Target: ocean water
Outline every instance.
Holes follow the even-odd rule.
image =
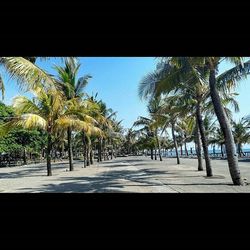
[[[163,157],[172,156],[176,156],[175,150],[170,151],[169,149],[169,151],[165,153],[164,149],[163,151],[162,149],[161,153]],[[209,153],[209,154],[213,154],[215,151],[215,154],[221,154],[221,150],[219,149],[214,149],[216,150],[210,149],[209,150],[208,149]],[[196,155],[196,151],[193,149],[191,154],[191,150],[188,150],[188,154],[191,155],[192,155],[193,152],[193,155]],[[243,149],[244,154],[245,153],[249,153],[248,156],[250,156],[250,149]],[[178,151],[179,155],[181,155],[181,151],[179,149]],[[185,155],[185,150],[183,150],[183,155]],[[224,149],[223,151],[226,156],[226,153]],[[148,151],[148,155],[150,155],[150,151]],[[157,153],[158,155],[158,150]]]

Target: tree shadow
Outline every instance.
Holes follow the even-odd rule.
[[[232,185],[230,184],[221,182],[217,183],[210,183],[212,182],[204,183],[197,182],[191,183],[171,183],[171,181],[168,182],[168,177],[172,177],[170,173],[166,171],[156,171],[151,169],[137,170],[128,170],[114,169],[107,172],[103,172],[98,174],[94,176],[82,176],[78,177],[64,176],[59,176],[58,181],[61,183],[47,184],[41,186],[33,189],[27,188],[21,188],[17,191],[26,192],[51,192],[62,193],[67,192],[72,193],[76,192],[87,193],[126,193],[130,192],[133,193],[137,193],[136,188],[133,192],[127,189],[130,187],[161,187],[174,185],[183,186],[196,186],[201,185],[208,186],[210,185],[215,186],[219,186]],[[165,174],[165,179],[163,175],[164,183],[159,180],[158,174]],[[176,178],[177,181],[183,178],[183,176],[177,176],[170,179]],[[201,178],[203,176],[194,176]],[[193,176],[188,176],[193,178]]]
[[[113,161],[106,161],[98,163],[95,167],[101,166],[100,167],[109,169],[108,171],[102,172],[93,176],[82,176],[78,177],[68,176],[62,176],[56,171],[68,168],[68,162],[61,162],[53,163],[52,170],[56,170],[54,175],[57,177],[53,184],[45,184],[35,188],[21,188],[17,191],[26,192],[52,192],[61,193],[68,192],[72,193],[77,192],[111,193],[137,193],[136,188],[133,192],[129,190],[129,187],[160,187],[176,185],[181,186],[196,186],[200,185],[207,186],[233,186],[233,184],[213,179],[219,179],[224,176],[217,176],[206,178],[205,176],[199,175],[194,175],[199,171],[191,169],[181,169],[178,174],[178,168],[167,171],[167,165],[162,168],[161,166],[151,166],[152,162],[145,161],[142,159],[116,159]],[[24,170],[23,168],[18,166],[18,170],[12,173],[0,173],[0,179],[16,178],[40,176],[46,177],[46,165],[39,164],[31,166],[26,166]],[[128,162],[133,162],[133,166],[144,166],[137,169],[121,169],[131,166]],[[177,182],[180,178],[186,182],[193,181],[193,183],[171,183],[175,178]],[[75,161],[75,169],[82,167],[82,161]],[[204,182],[199,181],[198,178],[203,178],[204,176],[205,178]],[[191,179],[189,181],[188,178],[195,178],[195,181]],[[126,165],[127,162],[130,165]],[[160,162],[152,161],[158,163]]]
[[[47,184],[37,188],[30,190],[30,188],[21,188],[17,190],[24,192],[86,192],[99,192],[103,193],[110,192],[126,192],[124,193],[131,192],[124,189],[127,187],[132,186],[144,187],[155,186],[162,186],[162,183],[155,183],[154,179],[150,182],[148,173],[143,172],[140,170],[112,170],[107,173],[101,173],[95,176],[71,177],[59,177],[60,184]],[[131,183],[125,183],[129,181]]]
[[[173,183],[169,184],[170,186],[174,185],[183,186],[200,186],[198,185],[203,186],[234,186],[234,184],[230,183],[226,183],[222,182],[220,183]]]
[[[250,162],[250,158],[242,158],[237,160],[240,162]]]
[[[46,164],[31,164],[33,165],[21,166],[15,168],[15,172],[4,173],[0,173],[0,179],[6,179],[17,178],[28,177],[47,176],[47,169]],[[58,174],[55,174],[56,171],[66,169],[68,168],[68,163],[63,162],[59,163],[52,163],[52,174],[54,169],[54,174],[56,175]]]

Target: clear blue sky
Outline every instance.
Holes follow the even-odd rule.
[[[79,58],[82,65],[79,73],[79,77],[86,74],[91,74],[93,77],[86,88],[86,92],[90,94],[98,92],[98,97],[102,99],[106,102],[107,106],[118,112],[117,118],[124,121],[122,123],[125,128],[130,127],[139,115],[146,115],[146,106],[138,97],[138,84],[142,77],[155,67],[156,59],[151,57],[87,57],[85,58]],[[1,74],[5,83],[6,92],[4,102],[11,105],[11,101],[14,96],[21,94],[17,85],[13,80],[9,80],[9,77],[1,67]],[[61,64],[61,60],[53,58],[48,61],[43,61],[39,60],[37,64],[44,69],[53,74],[55,72],[52,68],[53,64]]]
[[[94,77],[90,81],[85,91],[90,94],[98,92],[99,98],[103,99],[109,107],[118,112],[117,118],[123,121],[123,126],[127,128],[132,126],[133,122],[141,115],[146,116],[146,103],[141,101],[138,97],[138,84],[143,76],[155,68],[156,59],[152,57],[87,57],[80,59],[82,65],[79,73],[79,77],[85,74],[90,74]],[[239,94],[238,99],[240,106],[240,113],[234,115],[235,119],[250,114],[249,104],[250,82],[250,76],[247,80],[243,80],[237,90]],[[10,104],[13,97],[22,93],[14,81],[9,79],[3,68],[0,68],[1,74],[5,83],[6,92],[4,101],[6,104]],[[53,64],[60,64],[62,60],[53,58],[48,61],[44,61],[38,60],[38,65],[52,74],[56,72],[52,69]],[[222,72],[230,66],[228,63],[223,63],[221,69]]]

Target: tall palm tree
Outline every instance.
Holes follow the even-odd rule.
[[[147,96],[152,93],[155,95],[167,94],[173,92],[176,96],[177,92],[184,97],[180,97],[195,110],[195,114],[201,137],[202,143],[206,164],[207,176],[212,176],[212,171],[211,164],[208,152],[208,146],[203,123],[201,105],[206,97],[207,89],[205,84],[198,77],[200,73],[208,73],[206,72],[200,72],[197,74],[193,71],[192,66],[188,60],[184,58],[179,57],[172,61],[168,59],[169,60],[164,61],[164,60],[159,63],[156,71],[147,75],[140,83],[139,90],[142,96]],[[201,163],[200,154],[198,154],[198,159],[199,167]]]
[[[198,171],[203,171],[202,154],[202,145],[200,131],[197,119],[196,118],[195,134],[194,139],[196,143],[196,147],[198,163]]]
[[[98,153],[98,161],[102,161],[102,155],[104,158],[104,160],[108,158],[107,155],[107,146],[109,135],[112,133],[114,124],[112,122],[112,118],[116,116],[117,112],[112,110],[111,108],[108,108],[106,104],[101,100],[97,101],[96,98],[92,99],[96,102],[99,107],[99,112],[96,119],[99,123],[99,128],[103,131],[103,135],[105,135],[101,138],[99,138]]]
[[[187,143],[192,141],[192,135],[194,130],[195,124],[195,120],[193,116],[185,117],[181,120],[178,122],[177,126],[177,130],[179,133],[181,137],[182,142],[184,145],[186,157],[187,156],[189,155],[187,148]]]
[[[94,125],[90,127],[87,131],[85,130],[81,131],[81,136],[83,145],[84,159],[84,167],[88,166],[91,164],[92,160],[90,159],[92,154],[92,142],[91,137],[97,138],[101,140],[105,137],[104,131],[102,131],[100,127],[104,118],[103,117],[100,112],[100,109],[97,103],[88,98],[82,101],[79,106],[79,100],[74,108],[74,105],[72,109],[76,108],[73,113],[77,115],[77,117],[83,121],[89,122]]]
[[[238,165],[238,161],[237,156],[234,145],[234,140],[228,116],[222,102],[219,92],[220,87],[224,85],[224,89],[230,89],[236,85],[238,81],[250,73],[250,61],[243,63],[243,58],[239,57],[225,57],[227,58],[217,57],[201,57],[199,58],[192,58],[190,59],[193,70],[201,80],[206,82],[206,79],[201,75],[197,69],[201,67],[209,71],[209,78],[208,83],[210,91],[210,94],[215,112],[216,115],[219,122],[225,139],[225,143],[230,174],[234,184],[237,185],[245,185],[241,177],[240,172]],[[229,70],[218,76],[218,67],[222,60],[226,59],[233,63],[237,66]]]
[[[154,145],[152,145],[151,151],[152,153],[154,149],[155,151],[155,161],[157,158],[157,148],[158,146],[160,161],[162,161],[162,158],[160,152],[160,148],[159,141],[157,133],[157,129],[155,129],[155,120],[154,120],[151,118],[143,117],[141,116],[134,122],[133,127],[143,126],[141,129],[137,130],[134,131],[136,136],[136,133],[140,134],[144,132],[147,136],[147,137],[151,137],[155,139],[154,141],[155,141]]]
[[[164,67],[169,71],[171,64],[174,65],[175,74],[172,73],[168,79],[172,86],[176,85],[176,82],[180,81],[181,79],[175,75],[180,70],[186,72],[192,72],[193,77],[195,75],[197,80],[201,83],[205,82],[209,86],[211,98],[213,103],[214,109],[225,137],[226,146],[228,163],[231,176],[234,184],[237,185],[242,185],[244,184],[240,176],[240,172],[238,166],[237,156],[235,151],[232,133],[226,112],[222,104],[219,93],[219,88],[223,87],[228,89],[235,85],[240,79],[250,73],[250,61],[243,63],[242,58],[236,57],[220,58],[222,57],[186,57],[176,58],[173,57],[169,58],[164,58],[162,59],[168,62]],[[235,67],[225,72],[219,76],[217,76],[218,68],[219,63],[225,59],[227,59],[235,63],[237,65]],[[162,77],[161,73],[157,72],[151,75],[151,79],[154,79],[153,84],[150,85],[150,87],[144,88],[147,90],[143,93],[148,95],[151,92],[155,92],[155,86],[159,81]],[[186,78],[187,82],[192,79],[192,77],[188,79]],[[157,91],[162,91],[160,86]],[[208,81],[206,77],[208,73]],[[186,62],[188,62],[188,68]]]
[[[175,132],[177,131],[176,127],[178,123],[178,119],[180,118],[184,118],[188,112],[188,110],[186,105],[178,96],[168,95],[170,96],[165,96],[162,101],[162,105],[157,114],[164,118],[165,125],[163,130],[164,130],[169,126],[171,127],[173,143],[174,143],[175,152],[176,154],[177,164],[180,164],[180,160],[179,156],[178,149],[177,141]]]
[[[13,128],[18,126],[23,127],[28,129],[33,128],[40,128],[46,131],[48,140],[47,147],[47,175],[50,176],[52,175],[51,164],[51,154],[53,142],[53,135],[59,131],[64,130],[69,126],[71,126],[75,129],[81,129],[88,130],[92,125],[79,119],[73,114],[68,111],[67,106],[70,103],[65,98],[61,92],[55,89],[44,90],[43,88],[36,88],[33,92],[35,96],[31,99],[23,96],[19,96],[14,99],[13,106],[17,116],[13,118],[8,122],[3,125],[1,129],[5,133],[9,131]]]
[[[162,99],[159,97],[155,98],[152,98],[149,102],[147,106],[148,111],[150,116],[150,118],[143,117],[139,117],[137,121],[134,124],[134,126],[141,126],[139,125],[145,126],[141,129],[149,134],[150,134],[154,137],[156,142],[155,149],[155,159],[157,154],[156,153],[157,149],[158,149],[160,161],[162,161],[161,148],[161,141],[158,134],[159,134],[160,130],[162,130],[162,134],[164,132],[163,128],[166,124],[168,121],[167,116],[162,115],[159,113],[162,107]]]
[[[207,87],[205,83],[200,79],[199,75],[204,75],[204,79],[207,75],[207,71],[202,68],[201,67],[197,68],[197,72],[194,71],[190,62],[189,58],[175,58],[173,62],[172,68],[174,65],[176,68],[176,64],[182,67],[175,69],[174,73],[179,75],[178,78],[179,83],[177,87],[180,93],[182,93],[183,97],[189,105],[191,110],[193,109],[195,114],[198,127],[197,135],[197,139],[201,138],[202,145],[206,164],[206,171],[208,177],[213,176],[212,170],[211,163],[208,151],[208,142],[205,133],[204,123],[202,113],[203,113],[202,106],[206,100],[208,95]],[[198,144],[197,143],[198,155],[199,153],[199,140],[197,140]],[[168,73],[165,77],[168,78]],[[172,74],[170,70],[170,75]],[[181,69],[179,73],[178,71]],[[200,166],[200,161],[199,164]]]
[[[221,156],[224,158],[223,146],[225,143],[225,141],[224,136],[220,127],[216,127],[213,132],[211,138],[209,139],[209,143],[214,145],[218,145],[220,148],[221,152]]]
[[[42,69],[30,61],[26,59],[23,57],[0,57],[0,65],[4,65],[3,66],[9,74],[11,78],[12,79],[17,80],[17,82],[22,90],[29,90],[37,87],[50,88],[54,86],[55,86],[55,81],[52,76]]]
[[[236,152],[234,140],[230,123],[224,109],[218,92],[218,86],[217,82],[220,84],[226,84],[228,88],[236,84],[241,78],[246,76],[250,71],[250,62],[243,63],[243,57],[228,57],[224,58],[237,65],[235,67],[225,72],[216,80],[216,76],[218,71],[218,67],[220,63],[223,58],[219,57],[207,57],[203,59],[203,63],[208,66],[209,70],[209,82],[210,92],[215,112],[225,139],[225,143],[228,163],[231,176],[234,184],[237,185],[244,185],[243,181],[240,174],[240,170],[238,164],[238,160]]]
[[[64,95],[66,96],[67,100],[71,100],[77,98],[81,98],[83,95],[84,88],[85,88],[88,82],[91,77],[90,75],[86,75],[82,77],[80,77],[77,81],[77,75],[81,65],[77,59],[76,58],[68,57],[70,58],[66,58],[64,66],[55,66],[56,71],[57,69],[58,77],[57,84],[59,85],[61,90],[62,90]],[[73,160],[72,143],[72,128],[68,127],[67,131],[68,149],[69,163],[70,167],[70,171],[74,170]]]
[[[248,143],[250,139],[249,124],[249,122],[247,118],[243,117],[238,122],[234,121],[233,124],[233,132],[234,140],[237,146],[238,155],[241,157],[243,152],[242,149],[242,144]]]
[[[7,71],[10,75],[12,79],[16,79],[18,84],[20,85],[20,87],[26,90],[32,89],[33,86],[37,86],[37,84],[40,84],[45,85],[50,84],[54,81],[49,74],[40,68],[35,64],[37,61],[38,57],[4,57],[0,57],[0,65],[3,65]],[[2,93],[2,98],[4,99],[5,88],[3,80],[0,74],[0,89]],[[39,57],[42,60],[47,60],[51,57]],[[68,57],[61,57],[62,60],[64,60]]]

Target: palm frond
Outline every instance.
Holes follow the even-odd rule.
[[[43,86],[44,88],[49,87],[54,87],[54,79],[46,72],[28,60],[22,57],[0,57],[0,64],[2,64],[10,75],[11,79],[16,79],[18,84],[19,84],[22,89],[27,90],[35,88],[37,86]]]
[[[34,114],[23,114],[23,115],[12,118],[11,121],[7,122],[0,126],[0,135],[2,136],[8,133],[13,129],[19,127],[27,129],[41,128],[41,129],[45,130],[47,126],[47,123],[45,119],[38,115]]]
[[[30,114],[29,113],[21,115],[16,124],[19,126],[23,127],[27,129],[40,128],[45,130],[47,125],[47,121],[42,117],[36,114]]]
[[[90,75],[86,75],[84,76],[79,78],[76,85],[75,90],[76,95],[80,95],[83,91],[85,87],[86,87],[89,81],[90,78],[91,80],[92,76]]]
[[[94,126],[89,127],[91,128],[86,132],[89,136],[98,136],[103,138],[105,136],[103,131],[99,128]]]
[[[39,113],[39,107],[32,101],[26,97],[24,96],[18,96],[13,99],[13,106],[16,113],[16,114],[20,115],[24,113]]]
[[[53,113],[57,113],[61,111],[65,105],[65,96],[63,96],[63,95],[60,91],[56,90],[53,90],[49,92],[48,95],[50,103],[51,108],[52,106],[52,111]]]
[[[156,84],[159,80],[160,79],[160,75],[156,72],[153,72],[149,73],[140,81],[138,90],[138,94],[141,100],[142,99],[146,99],[150,98],[155,94],[156,88]]]
[[[73,130],[80,131],[88,132],[92,129],[91,128],[93,125],[81,120],[76,118],[75,116],[65,115],[60,117],[55,121],[55,125],[54,126],[55,130],[59,130],[64,129],[62,130],[69,128],[69,127],[73,129]]]
[[[239,104],[232,96],[228,96],[226,97],[221,100],[223,105],[225,106],[227,105],[231,105],[234,109],[235,112],[239,112],[240,111]]]
[[[250,72],[250,60],[249,60],[243,64],[239,64],[232,68],[226,71],[217,77],[217,83],[218,89],[224,89],[229,90],[237,86],[237,83],[243,79],[247,78],[247,76]]]
[[[141,126],[145,126],[145,125],[149,126],[149,124],[153,121],[149,118],[140,116],[141,117],[138,117],[137,121],[134,122],[133,127]]]

